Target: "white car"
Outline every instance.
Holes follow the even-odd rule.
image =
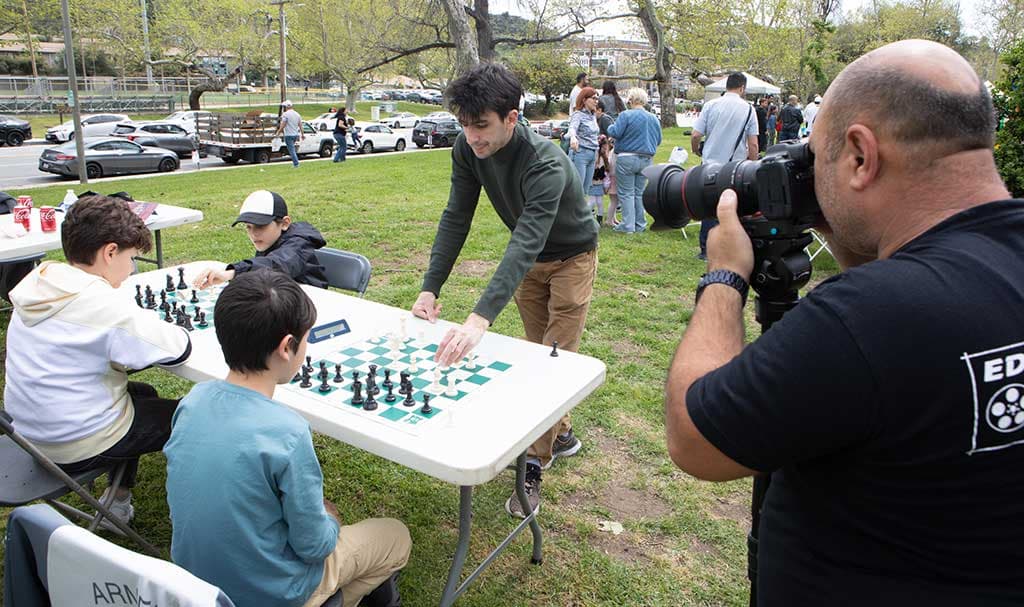
[[[309,122],[303,122],[303,137],[295,143],[297,156],[316,154],[323,158],[331,156],[335,142],[332,133],[319,131]],[[271,142],[271,148],[287,156],[287,149],[283,137],[275,137]]]
[[[313,126],[316,129],[320,131],[328,131],[333,132],[336,122],[335,116],[337,112],[329,112],[320,115],[309,121]]]
[[[418,116],[409,112],[394,113],[389,117],[380,119],[379,123],[383,125],[387,125],[393,128],[413,128],[419,123],[420,119]]]
[[[457,120],[457,117],[453,114],[449,112],[443,111],[437,111],[435,112],[431,112],[421,119],[422,120],[436,121],[441,120]]]
[[[82,128],[85,137],[105,137],[111,135],[119,123],[127,123],[132,121],[126,114],[96,114],[81,117]],[[58,126],[48,129],[45,137],[47,141],[55,143],[67,142],[74,139],[74,124],[72,119]]]
[[[184,129],[190,134],[195,134],[197,129],[196,124],[197,119],[208,118],[212,112],[199,110],[199,111],[188,110],[175,112],[165,118],[164,122],[171,122]]]
[[[358,133],[360,139],[360,143],[357,149],[360,153],[368,154],[377,150],[392,149],[395,151],[403,151],[407,145],[407,141],[405,136],[394,132],[391,128],[383,124],[371,124],[360,129]]]

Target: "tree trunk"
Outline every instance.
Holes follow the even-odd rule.
[[[662,107],[660,121],[662,127],[677,127],[674,96],[672,89],[672,69],[674,50],[666,44],[664,28],[655,11],[653,0],[640,0],[639,5],[638,17],[642,24],[650,43],[655,49],[655,76],[658,87]]]
[[[476,27],[479,56],[480,60],[486,62],[493,62],[495,57],[495,53],[493,41],[493,30],[490,23],[489,6],[489,0],[474,0],[474,19]]]
[[[456,78],[463,75],[480,62],[480,57],[476,39],[469,24],[467,14],[462,0],[444,0],[444,6],[448,20],[450,37],[456,48],[455,74]]]
[[[191,88],[189,95],[189,108],[192,110],[201,110],[200,102],[201,96],[206,92],[217,92],[225,90],[228,83],[239,78],[244,69],[243,65],[239,65],[230,73],[225,78],[220,78],[207,73],[206,80],[199,82],[195,87]]]
[[[346,97],[345,106],[348,113],[354,112],[356,108],[356,104],[361,88],[354,85],[352,82],[344,82],[346,90],[345,93]]]

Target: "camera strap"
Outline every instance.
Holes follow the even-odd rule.
[[[745,133],[746,125],[749,121],[752,114],[752,106],[748,106],[748,114],[746,118],[742,124],[739,134],[732,150],[733,155],[736,149],[742,141],[744,133]],[[732,158],[730,155],[730,161]]]

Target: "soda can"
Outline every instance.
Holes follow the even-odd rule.
[[[26,231],[30,231],[31,219],[31,208],[19,203],[13,208],[13,216],[14,222],[22,225]]]
[[[33,200],[31,196],[18,196],[16,200],[16,204],[20,204],[26,206],[31,209],[33,206]]]
[[[40,208],[40,224],[42,232],[52,232],[56,231],[57,227],[55,208],[50,206],[44,206]]]

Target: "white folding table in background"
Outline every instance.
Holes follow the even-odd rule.
[[[279,387],[274,398],[302,415],[316,431],[412,469],[460,487],[459,538],[440,606],[450,605],[527,525],[533,534],[533,563],[542,562],[541,530],[534,513],[518,524],[463,582],[462,573],[470,542],[473,487],[491,480],[515,462],[515,491],[528,512],[524,485],[527,448],[562,417],[605,381],[605,364],[594,358],[564,351],[551,358],[551,347],[488,332],[475,350],[481,357],[510,363],[513,367],[460,401],[459,405],[413,434],[397,424],[378,422],[352,409]],[[403,317],[409,337],[423,334],[425,341],[437,344],[453,323],[438,321],[435,325],[412,317],[408,311],[332,291],[303,286],[317,308],[317,327],[345,319],[351,332],[309,345],[307,353],[314,360],[330,356],[347,347],[398,330]],[[168,371],[194,382],[224,378],[228,371],[213,329],[192,331],[193,350],[189,361]],[[120,288],[126,300],[134,298],[136,285],[149,285],[157,292],[165,285],[168,272],[177,283],[177,272],[170,268],[134,275]],[[206,266],[224,267],[224,263],[194,262],[184,266],[186,283]]]
[[[60,229],[65,213],[56,212],[57,230],[50,232],[42,232],[39,220],[39,207],[32,208],[31,229],[25,236],[14,238],[0,237],[0,264],[15,259],[61,248]],[[165,204],[159,204],[152,215],[146,221],[146,225],[154,234],[155,259],[139,257],[136,259],[156,264],[158,268],[163,268],[163,256],[161,230],[167,228],[203,221],[203,215],[201,211]],[[0,233],[13,224],[13,214],[0,215]]]

